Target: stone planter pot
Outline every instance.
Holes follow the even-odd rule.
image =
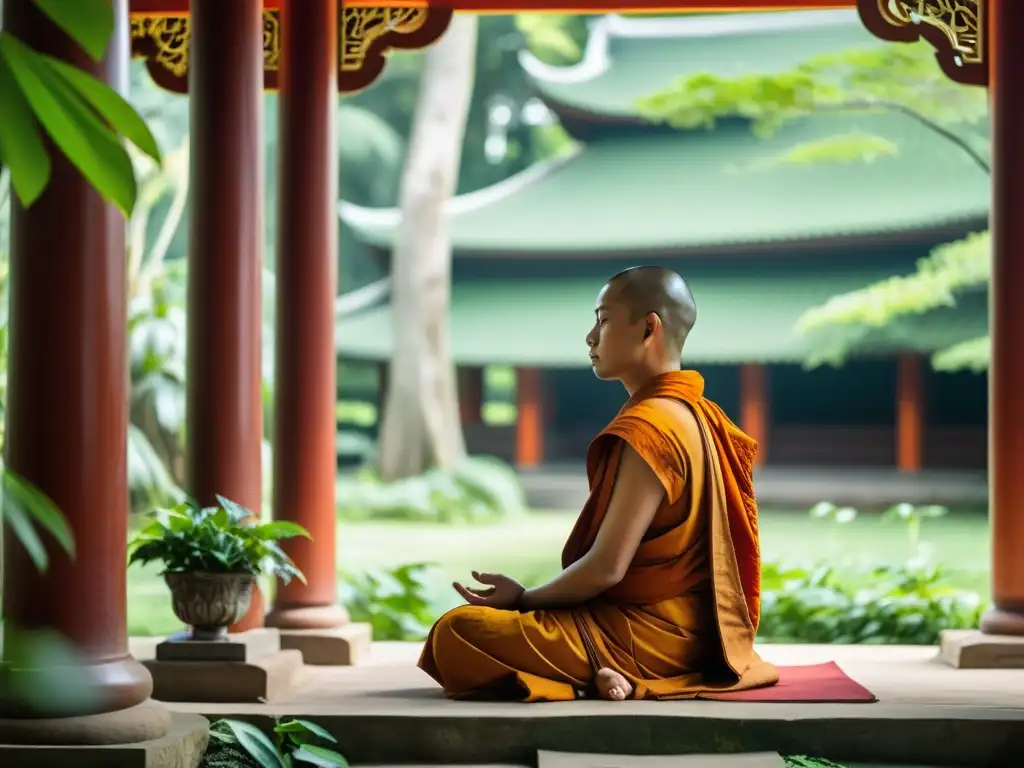
[[[173,609],[175,616],[191,628],[191,641],[226,641],[228,627],[243,618],[249,609],[256,580],[253,574],[236,573],[174,572],[165,574],[165,580],[171,592]]]

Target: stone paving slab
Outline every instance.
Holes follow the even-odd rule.
[[[775,704],[713,701],[633,702],[584,701],[542,704],[449,701],[415,665],[419,644],[377,643],[363,666],[309,668],[295,695],[269,705],[172,704],[173,709],[201,713],[213,718],[231,715],[260,723],[270,716],[305,716],[318,722],[337,736],[343,752],[354,762],[373,764],[461,764],[484,763],[535,765],[537,750],[630,754],[680,754],[773,751],[783,754],[820,754],[840,762],[924,764],[981,768],[1024,764],[1024,670],[956,670],[938,661],[936,648],[879,646],[761,646],[762,656],[779,664],[809,664],[834,661],[880,699],[876,704]]]

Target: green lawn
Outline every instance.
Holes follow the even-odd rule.
[[[410,562],[430,562],[438,564],[435,595],[442,609],[458,603],[449,585],[452,580],[469,578],[470,569],[505,572],[531,585],[546,579],[558,571],[561,546],[572,525],[573,515],[554,512],[538,512],[495,525],[457,526],[405,523],[343,523],[338,530],[338,560],[340,568],[350,571],[391,567]],[[764,559],[873,565],[900,563],[909,555],[906,531],[900,524],[865,515],[846,525],[809,518],[806,513],[766,510],[761,515],[762,546]],[[989,595],[989,558],[988,523],[984,515],[965,511],[925,523],[922,539],[933,548],[933,556],[948,567],[956,585]],[[162,635],[181,629],[171,611],[167,591],[155,569],[133,569],[129,571],[129,632],[133,635]]]

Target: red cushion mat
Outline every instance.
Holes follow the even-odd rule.
[[[872,693],[849,677],[834,661],[822,664],[806,666],[778,666],[779,682],[772,686],[736,692],[702,694],[700,698],[718,700],[775,703],[872,703],[878,701]]]

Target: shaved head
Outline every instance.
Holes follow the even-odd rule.
[[[692,294],[685,280],[673,270],[658,266],[639,266],[622,271],[611,278],[607,285],[615,290],[615,299],[628,307],[632,322],[637,322],[652,312],[660,318],[664,331],[665,340],[671,354],[681,355],[684,344],[696,320],[696,305]]]

